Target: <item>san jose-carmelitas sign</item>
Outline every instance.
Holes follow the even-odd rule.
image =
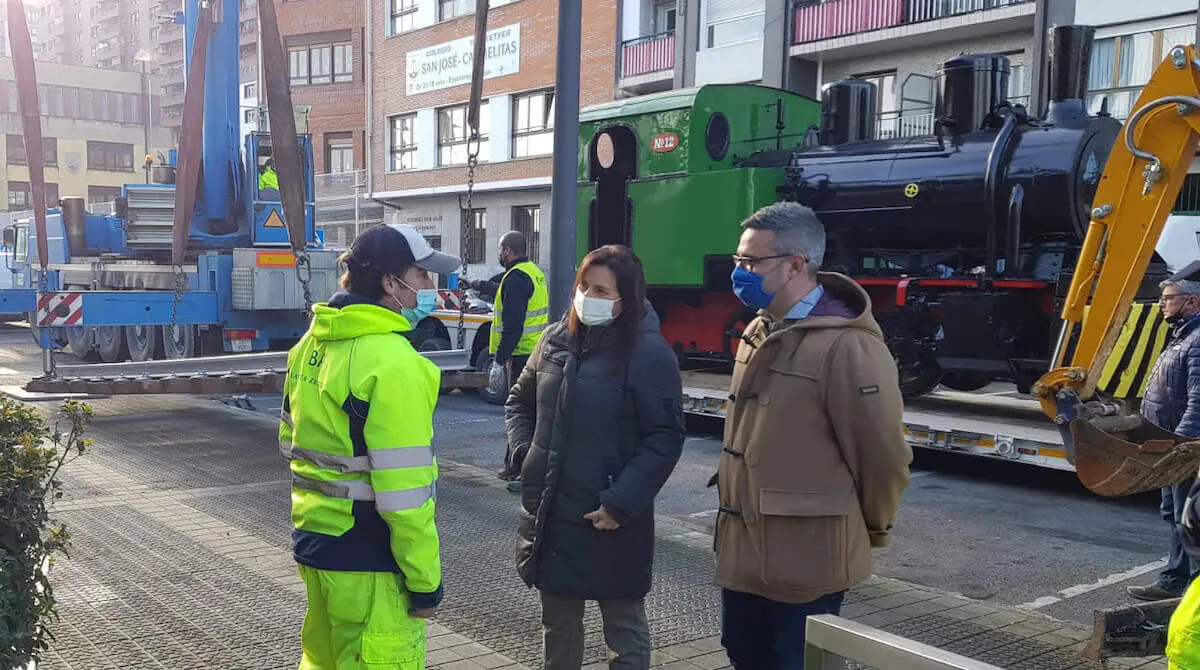
[[[431,91],[469,83],[472,75],[473,45],[474,35],[408,52],[406,58],[406,95],[410,96]],[[484,70],[484,78],[489,79],[519,72],[520,50],[520,24],[516,23],[488,31]]]

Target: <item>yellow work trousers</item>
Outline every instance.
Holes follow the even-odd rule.
[[[308,605],[302,631],[302,658],[298,670],[423,670],[425,666],[426,638],[426,620],[409,616],[409,599],[400,574],[395,573],[330,571],[299,564],[300,574],[306,586]]]

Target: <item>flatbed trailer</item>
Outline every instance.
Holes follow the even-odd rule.
[[[939,389],[921,397],[905,401],[904,434],[913,447],[985,457],[1072,472],[1075,467],[1068,461],[1059,429],[1045,417],[1034,400],[1004,395],[978,394]],[[729,397],[730,375],[704,371],[684,371],[683,376],[684,412],[693,416],[724,420]]]

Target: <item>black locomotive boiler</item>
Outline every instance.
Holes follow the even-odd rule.
[[[874,310],[900,368],[903,391],[909,396],[924,394],[940,383],[958,390],[976,390],[995,380],[1013,380],[1023,392],[1047,369],[1058,329],[1058,317],[1090,216],[1092,199],[1122,125],[1104,110],[1089,115],[1085,97],[1094,28],[1068,25],[1053,30],[1047,110],[1038,114],[1006,99],[1010,74],[1010,60],[1000,55],[961,55],[945,62],[938,73],[932,134],[873,141],[874,84],[855,79],[829,84],[823,92],[820,144],[795,150],[763,152],[746,157],[745,166],[783,166],[787,175],[778,197],[812,207],[826,227],[828,238],[824,267],[852,276],[871,293]],[[1151,295],[1166,266],[1156,256],[1140,295]]]

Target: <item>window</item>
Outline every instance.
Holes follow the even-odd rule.
[[[346,173],[354,171],[354,151],[352,134],[348,132],[341,133],[325,133],[327,171],[331,173]]]
[[[661,34],[661,33],[674,32],[676,25],[677,9],[674,2],[657,4],[655,8],[655,32]]]
[[[454,165],[462,165],[467,163],[467,147],[470,130],[467,124],[467,104],[437,110],[438,154],[438,166]],[[479,147],[478,160],[485,163],[488,158],[488,134],[490,126],[487,101],[483,101],[480,106],[479,133]]]
[[[513,97],[513,143],[512,154],[514,158],[552,154],[553,147],[554,91],[543,91]]]
[[[289,62],[290,80],[292,85],[327,84],[334,82],[348,82],[353,80],[353,67],[352,46],[347,42],[337,44],[319,44],[289,47]]]
[[[1124,120],[1132,111],[1132,107],[1141,89],[1148,81],[1156,65],[1165,58],[1175,45],[1194,42],[1195,24],[1156,31],[1150,31],[1096,40],[1093,47],[1088,83],[1088,109],[1093,113],[1099,110],[1102,100],[1107,99],[1109,113],[1119,120]]]
[[[248,108],[243,111],[243,122],[247,124],[252,124],[256,122],[256,110],[253,108]]]
[[[486,209],[473,209],[468,212],[464,212],[462,231],[462,237],[463,259],[465,263],[486,263],[486,234],[487,230],[486,217]]]
[[[256,90],[257,86],[254,82],[243,84],[243,99],[252,99],[256,98]]]
[[[27,158],[23,135],[8,134],[6,138],[6,163],[12,165],[27,165]],[[52,137],[42,137],[44,167],[57,167],[57,139]]]
[[[474,0],[438,0],[438,21],[445,21],[474,13]]]
[[[514,207],[512,214],[513,218],[512,226],[513,230],[520,232],[525,236],[529,261],[535,263],[539,262],[540,236],[540,205]]]
[[[352,81],[353,75],[353,68],[352,49],[350,44],[343,44],[333,46],[333,77],[335,82],[343,83]]]
[[[764,30],[765,0],[704,0],[704,41],[705,49],[732,45],[751,41],[762,37]]]
[[[31,185],[27,182],[8,181],[8,209],[13,210],[28,209],[32,207]]]
[[[92,186],[88,186],[88,193],[87,198],[88,204],[94,204],[114,201],[116,198],[121,196],[122,191],[120,187]]]
[[[415,27],[415,22],[417,9],[416,0],[391,0],[390,5],[390,33],[394,35],[413,30]]]
[[[409,170],[417,168],[417,161],[416,118],[415,114],[391,117],[390,129],[391,137],[390,143],[391,149],[391,158],[389,168],[392,171]]]
[[[90,141],[87,144],[87,158],[89,170],[97,170],[133,172],[133,145]]]
[[[436,251],[442,251],[442,237],[439,235],[424,235],[425,238],[430,247]]]

